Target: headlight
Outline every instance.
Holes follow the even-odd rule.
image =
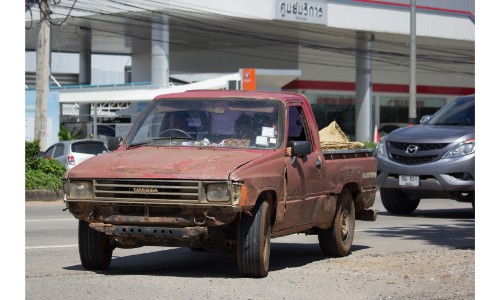
[[[207,184],[206,187],[206,197],[208,201],[212,201],[225,202],[230,200],[230,192],[228,188],[228,184],[224,183],[217,183],[213,184]]]
[[[381,137],[378,142],[375,150],[375,154],[378,156],[387,156],[385,144],[385,137]]]
[[[69,194],[70,198],[75,199],[88,199],[92,198],[92,182],[90,181],[71,181],[70,184],[69,190]]]
[[[471,139],[466,141],[462,142],[447,152],[443,157],[444,158],[451,158],[463,156],[475,153],[475,139]]]

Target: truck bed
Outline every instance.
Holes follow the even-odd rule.
[[[325,158],[325,159],[329,160],[336,159],[343,159],[360,158],[373,157],[374,151],[373,149],[367,149],[343,150],[324,150],[322,151]]]

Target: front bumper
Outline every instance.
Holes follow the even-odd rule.
[[[473,192],[475,189],[475,154],[458,158],[448,159],[442,159],[436,162],[416,165],[405,165],[395,162],[384,156],[377,158],[377,167],[378,171],[377,180],[377,186],[381,188],[399,188],[409,193],[413,190],[433,191],[435,196],[441,193],[459,192]],[[419,181],[420,185],[416,187],[399,186],[399,175],[410,175],[419,176]],[[468,178],[460,175],[465,173],[471,176]]]

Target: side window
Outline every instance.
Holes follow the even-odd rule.
[[[308,135],[309,136],[307,127],[305,125],[303,112],[301,106],[290,106],[288,109],[288,142],[289,144],[294,141],[309,141]]]
[[[52,146],[46,150],[44,154],[44,157],[53,157],[54,151],[56,146]]]
[[[62,145],[56,145],[56,146],[53,157],[59,157],[63,155],[64,151],[64,146]]]

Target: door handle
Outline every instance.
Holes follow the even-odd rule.
[[[322,160],[318,157],[316,157],[315,162],[316,167],[321,168],[322,164]]]

